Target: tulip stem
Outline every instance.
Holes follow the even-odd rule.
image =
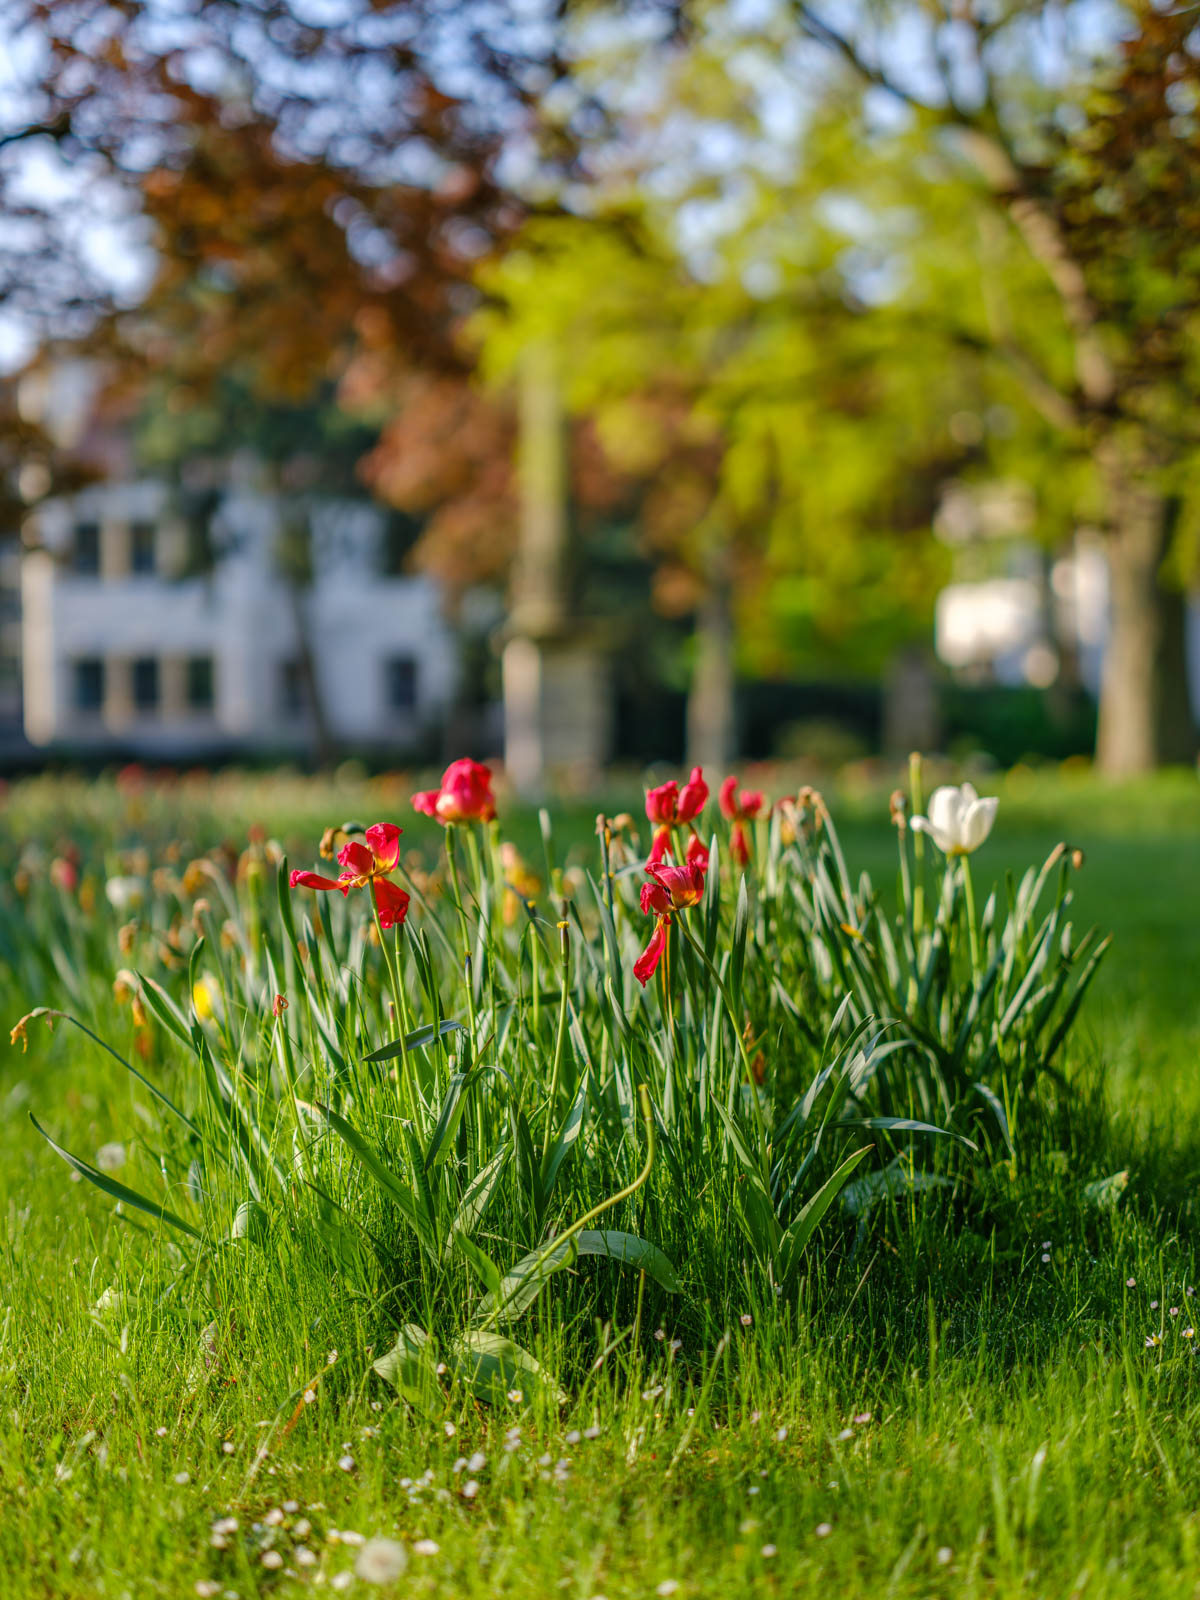
[[[912,830],[914,868],[913,881],[912,916],[914,947],[922,930],[924,918],[924,838],[921,830]],[[910,816],[915,817],[923,814],[923,790],[920,752],[913,752],[909,759],[911,806]]]
[[[970,953],[973,978],[977,981],[979,976],[980,961],[977,917],[972,875],[968,855],[964,853],[961,857],[961,867],[967,916]]]
[[[402,984],[383,928],[373,891],[370,896],[373,919],[389,981],[392,1000],[396,1012],[395,1021],[402,1043],[409,1033],[407,1011]],[[415,1112],[415,1098],[410,1081],[406,1048],[400,1056],[404,1092],[410,1114]]]
[[[448,823],[445,830],[445,839],[448,868],[451,881],[453,899],[461,930],[463,955],[462,964],[467,986],[467,1002],[472,1048],[474,1048],[476,1028],[471,960],[469,927],[463,905],[460,880],[457,863],[457,845],[456,824]]]
[[[542,1175],[546,1174],[549,1145],[553,1127],[560,1072],[565,1046],[569,1008],[570,949],[569,922],[565,920],[558,923],[561,946],[561,989],[560,1006],[542,1151]]]

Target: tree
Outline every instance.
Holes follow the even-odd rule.
[[[1176,536],[1198,443],[1196,341],[1200,264],[1193,240],[1200,199],[1200,45],[1193,8],[1133,3],[1123,14],[1123,30],[1100,59],[1068,52],[1038,34],[1042,7],[1020,4],[999,9],[966,0],[933,8],[853,6],[836,13],[801,0],[774,9],[770,29],[756,28],[812,98],[827,95],[831,64],[856,81],[870,117],[882,99],[901,109],[905,131],[919,142],[923,161],[973,174],[972,212],[1001,218],[1039,274],[1038,299],[1052,313],[1038,330],[998,311],[994,296],[984,329],[943,326],[948,339],[1002,362],[1026,404],[1052,429],[1062,453],[1088,457],[1112,575],[1112,630],[1102,694],[1098,758],[1108,772],[1138,771],[1195,755],[1196,725],[1187,698],[1183,653],[1184,604]],[[668,7],[688,51],[720,49],[726,56],[754,48],[727,7]],[[1070,9],[1061,18],[1068,37],[1078,13]]]

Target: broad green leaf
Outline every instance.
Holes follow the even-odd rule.
[[[405,1400],[428,1417],[436,1416],[442,1409],[442,1396],[436,1373],[433,1344],[425,1330],[415,1324],[406,1324],[400,1331],[392,1348],[373,1362],[373,1370]]]
[[[1089,1182],[1084,1188],[1083,1192],[1085,1201],[1096,1209],[1103,1211],[1114,1210],[1130,1183],[1130,1170],[1123,1169],[1108,1176]]]
[[[515,1391],[524,1392],[531,1386],[548,1386],[560,1404],[565,1402],[565,1396],[549,1374],[545,1372],[530,1353],[503,1336],[488,1331],[472,1330],[453,1340],[448,1349],[448,1365],[456,1378],[469,1386],[477,1398],[495,1403]]]
[[[482,1217],[495,1191],[511,1151],[511,1145],[507,1143],[502,1144],[490,1161],[473,1179],[464,1193],[450,1228],[447,1249],[459,1233],[471,1234]]]
[[[550,1277],[576,1259],[578,1253],[575,1238],[569,1238],[559,1243],[553,1240],[522,1258],[504,1277],[497,1293],[489,1293],[480,1304],[472,1320],[480,1327],[498,1318],[508,1321],[514,1320],[523,1314],[535,1300]]]
[[[938,1187],[952,1187],[951,1180],[943,1176],[913,1170],[905,1159],[899,1155],[885,1167],[847,1184],[841,1196],[841,1205],[850,1215],[865,1216],[880,1201],[897,1198],[902,1195],[920,1193]]]
[[[614,1230],[583,1230],[576,1237],[575,1242],[580,1255],[601,1256],[645,1272],[670,1293],[681,1293],[682,1284],[672,1263],[658,1247],[637,1236]]]

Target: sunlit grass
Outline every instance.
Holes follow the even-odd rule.
[[[609,1595],[843,1592],[909,1594],[1145,1594],[1191,1568],[1200,1468],[1190,1239],[1200,1147],[1194,1069],[1200,1006],[1185,978],[1200,953],[1192,906],[1198,834],[1181,785],[1114,796],[1071,779],[1041,780],[1028,800],[1017,781],[975,872],[981,880],[1030,864],[1062,838],[1085,849],[1075,913],[1117,935],[1065,1061],[1071,1091],[1050,1095],[1010,1161],[953,1164],[949,1186],[881,1201],[864,1219],[836,1209],[792,1292],[777,1296],[737,1237],[726,1191],[701,1167],[657,1171],[628,1214],[675,1262],[683,1292],[642,1288],[636,1274],[588,1261],[558,1275],[520,1325],[521,1338],[565,1388],[483,1406],[460,1389],[431,1421],[406,1412],[371,1369],[394,1335],[399,1298],[436,1328],[454,1324],[453,1304],[423,1304],[418,1253],[397,1234],[394,1287],[357,1291],[304,1231],[274,1225],[263,1243],[214,1250],[204,1273],[186,1273],[162,1229],[77,1182],[30,1128],[25,1110],[90,1162],[104,1145],[124,1146],[114,1177],[161,1193],[164,1147],[157,1108],[142,1086],[78,1033],[31,1024],[29,1054],[16,1047],[1,1078],[6,1290],[0,1337],[0,1571],[15,1594],[249,1594],[345,1580],[372,1536],[401,1540],[409,1560],[396,1592]],[[400,789],[354,780],[331,790],[266,779],[171,794],[38,784],[16,789],[6,811],[4,937],[19,941],[22,910],[10,887],[23,849],[39,841],[48,866],[66,837],[82,845],[81,874],[117,875],[119,851],[145,848],[151,869],[179,842],[178,873],[194,853],[259,823],[305,866],[327,822],[395,814],[433,863],[439,837],[402,814]],[[47,898],[32,928],[61,931],[61,949],[10,947],[0,983],[12,1021],[39,1002],[76,1009],[124,1053],[139,1035],[128,1001],[112,994],[122,913],[99,901],[82,934]],[[895,874],[895,836],[854,794],[841,833],[848,858],[886,884]],[[595,804],[555,811],[556,846],[565,867],[593,852]],[[184,1059],[156,1027],[151,1057],[130,1060],[177,1093]],[[535,817],[506,826],[544,879]],[[484,1233],[498,1255],[514,1218],[505,1210]],[[552,1052],[558,1010],[548,1000],[538,1036]],[[1124,1171],[1124,1190],[1088,1187]]]

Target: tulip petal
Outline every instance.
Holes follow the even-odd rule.
[[[373,854],[375,870],[384,873],[394,870],[399,858],[399,842],[402,830],[396,824],[386,823],[378,823],[366,829],[365,838]]]
[[[375,869],[375,857],[368,845],[358,840],[350,840],[338,853],[337,860],[349,873],[357,877],[368,877]]]
[[[415,792],[411,797],[411,802],[416,812],[437,818],[437,803],[441,790]]]
[[[962,847],[969,852],[976,850],[986,839],[991,832],[999,802],[998,797],[977,798],[968,807],[963,819],[962,830]]]
[[[405,920],[410,900],[409,894],[386,878],[376,877],[372,885],[381,927],[386,930],[402,924]]]
[[[316,873],[297,869],[292,871],[289,878],[289,887],[294,888],[300,886],[324,891],[333,890],[340,890],[343,894],[347,893],[348,886],[338,881]]]
[[[636,962],[633,969],[635,977],[644,988],[656,970],[666,949],[669,924],[669,918],[660,917],[650,941]]]

